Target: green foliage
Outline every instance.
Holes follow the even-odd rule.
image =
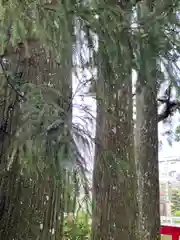
[[[176,140],[178,143],[180,140],[180,125],[178,126],[177,126],[175,134]]]
[[[180,213],[180,191],[178,190],[172,190],[171,200],[172,204],[172,212],[175,217],[176,215],[176,214]]]
[[[172,214],[176,217],[180,217],[180,210],[174,211],[174,214]]]
[[[68,222],[68,218],[66,218],[64,230],[64,235],[63,240],[88,240],[90,239],[90,235],[91,225],[89,214],[88,216],[87,213],[83,212],[79,212],[76,217],[72,223]]]

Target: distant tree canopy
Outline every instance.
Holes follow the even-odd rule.
[[[180,190],[174,190],[176,189],[172,190],[171,201],[172,205],[171,209],[172,209],[173,216],[177,211],[180,211]]]

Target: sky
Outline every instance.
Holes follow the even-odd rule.
[[[167,142],[168,136],[163,134],[168,130],[170,130],[174,133],[176,128],[180,123],[180,115],[179,113],[175,113],[171,118],[172,119],[172,123],[170,124],[159,123],[158,127],[159,129],[159,140],[162,141],[162,145],[159,149],[159,158],[161,159],[165,157],[170,157],[179,156],[180,158],[180,142],[176,142],[172,137],[172,142],[170,145],[168,141]]]
[[[180,157],[180,143],[173,142],[172,146],[168,145],[170,144],[166,142],[162,144],[164,145],[163,146],[162,148],[164,149],[160,150],[159,154],[159,158],[162,159],[166,157],[176,157],[176,156]]]

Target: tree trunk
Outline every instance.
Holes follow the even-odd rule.
[[[157,113],[156,96],[154,91],[152,94],[152,90],[149,86],[145,86],[141,88],[141,93],[137,94],[136,105],[137,105],[136,110],[136,158],[138,167],[139,183],[139,195],[140,217],[140,221],[141,239],[154,240],[159,236],[160,228],[159,202],[159,180],[158,157],[158,142],[157,119]]]
[[[1,150],[1,172],[3,173],[1,177],[1,194],[0,199],[3,203],[5,195],[5,207],[1,210],[5,212],[2,214],[0,232],[0,239],[8,240],[17,236],[18,239],[27,238],[35,234],[31,228],[33,217],[37,216],[38,210],[39,212],[38,218],[43,222],[43,212],[46,213],[46,207],[44,206],[45,194],[50,194],[50,191],[54,191],[54,197],[62,198],[63,194],[61,192],[61,186],[56,184],[52,185],[53,189],[50,189],[47,193],[47,186],[44,185],[44,179],[35,183],[36,192],[43,188],[43,195],[39,196],[32,196],[33,188],[29,187],[29,191],[25,190],[20,179],[24,179],[20,174],[21,167],[20,166],[18,148],[14,149],[12,139],[14,139],[14,134],[20,125],[21,123],[21,118],[19,104],[20,103],[17,99],[17,91],[16,93],[4,79],[6,89],[11,89],[12,94],[5,103],[6,108],[3,116],[6,115],[10,104],[15,103],[13,114],[8,119],[8,126],[12,124],[11,128],[7,128],[9,132],[5,135],[1,130],[0,134],[1,140],[0,146]],[[59,92],[59,99],[54,96],[48,96],[51,101],[56,100],[64,110],[67,115],[67,119],[72,118],[71,108],[72,76],[72,72],[71,51],[65,53],[68,55],[66,60],[64,56],[64,64],[63,66],[56,63],[55,57],[52,53],[48,57],[43,49],[37,41],[35,44],[29,46],[30,52],[30,59],[25,57],[23,48],[20,49],[20,53],[9,55],[9,71],[15,71],[18,64],[23,73],[23,79],[38,86],[40,84],[47,85],[48,83],[52,84],[54,89]],[[60,201],[54,206],[54,199],[50,204],[52,209],[51,214],[52,217],[46,220],[46,225],[44,226],[42,236],[45,231],[47,233],[45,239],[55,239],[56,233],[54,235],[49,233],[50,228],[53,229],[53,227],[57,225],[58,220],[59,212],[64,210],[59,208],[62,205]],[[27,218],[27,213],[22,211],[26,203],[27,211],[31,212],[31,219],[28,219],[28,228],[23,228],[25,221],[25,214]],[[17,151],[16,158],[11,162],[9,157],[14,150],[16,151]],[[43,207],[37,207],[37,202],[41,202]],[[37,237],[40,231],[39,224],[38,225],[39,231],[36,231]],[[34,204],[32,204],[31,198],[35,199]],[[27,201],[27,193],[30,199]],[[20,198],[23,205],[16,203],[20,203]],[[6,98],[8,94],[7,92],[4,96]],[[3,119],[1,119],[1,123],[3,123]],[[7,171],[8,166],[9,166],[9,170]]]
[[[156,69],[157,67],[156,62],[157,54],[154,50],[150,40],[153,33],[153,29],[149,32],[149,29],[144,29],[144,33],[148,32],[148,39],[141,38],[139,45],[140,63],[140,67],[138,75],[137,85],[136,102],[136,130],[135,128],[136,158],[138,171],[139,181],[139,203],[140,217],[139,224],[141,239],[146,240],[154,240],[159,239],[160,229],[159,198],[159,180],[158,157],[158,128],[157,105],[157,84]],[[144,6],[147,12],[148,7],[142,4],[141,8],[138,13],[141,14],[148,14],[144,12]]]
[[[95,159],[93,177],[93,212],[92,235],[92,240],[108,240],[112,239],[117,240],[133,240],[137,239],[136,219],[137,215],[137,197],[136,199],[137,184],[136,171],[134,155],[134,143],[132,117],[132,95],[131,54],[128,44],[128,34],[124,32],[122,44],[125,49],[126,47],[126,63],[119,62],[119,72],[117,73],[118,77],[114,83],[114,76],[109,76],[109,74],[106,70],[106,63],[107,55],[103,55],[103,47],[100,46],[99,52],[102,54],[102,58],[99,64],[99,78],[97,84],[97,117],[96,140]]]

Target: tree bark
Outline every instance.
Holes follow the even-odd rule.
[[[43,223],[44,214],[46,213],[46,209],[44,205],[44,202],[46,194],[50,194],[51,188],[47,193],[47,187],[44,183],[44,179],[38,181],[34,184],[37,192],[42,189],[42,195],[32,195],[34,191],[29,181],[30,188],[27,191],[21,183],[26,180],[20,175],[21,166],[20,166],[18,148],[17,149],[16,160],[13,159],[13,161],[8,170],[7,169],[10,161],[9,157],[14,150],[13,141],[14,135],[21,124],[20,103],[16,98],[18,94],[9,85],[6,81],[8,79],[4,79],[6,90],[7,93],[3,93],[3,97],[9,99],[4,104],[5,111],[4,115],[1,113],[1,123],[3,123],[2,116],[7,115],[7,108],[16,100],[13,113],[8,119],[8,133],[4,134],[1,130],[0,135],[1,141],[0,145],[1,151],[1,169],[2,173],[1,180],[1,192],[0,197],[3,201],[5,195],[5,212],[0,220],[1,221],[0,232],[0,239],[8,240],[15,237],[15,236],[27,238],[34,234],[31,228],[22,229],[27,214],[24,210],[25,205],[27,207],[27,211],[31,212],[31,219],[28,219],[29,227],[32,222],[33,216],[36,217],[39,210],[38,218],[39,217]],[[72,96],[72,71],[71,73],[72,65],[72,60],[71,51],[66,52],[68,56],[63,66],[56,63],[54,54],[52,52],[47,55],[45,49],[37,42],[34,44],[29,46],[30,56],[26,59],[23,46],[19,50],[20,53],[15,53],[8,55],[9,65],[9,71],[15,71],[18,64],[20,69],[23,73],[23,79],[28,82],[34,84],[34,86],[45,85],[49,83],[53,85],[53,88],[59,91],[59,100],[56,95],[48,96],[51,101],[57,101],[57,104],[61,105],[67,115],[67,119],[72,120]],[[46,233],[45,239],[54,239],[58,236],[49,233],[50,228],[51,228],[59,222],[58,217],[61,210],[61,202],[60,200],[54,209],[54,202],[49,203],[53,209],[51,214],[54,218],[49,218],[43,228],[42,237]],[[52,184],[53,191],[55,192],[54,196],[57,195],[62,200],[63,195],[61,192],[61,185]],[[41,236],[40,229],[36,234]],[[12,92],[9,98],[8,91]],[[46,92],[42,91],[45,97]],[[34,203],[31,202],[33,198]],[[21,182],[20,179],[24,179]]]
[[[117,240],[124,239],[128,240],[137,239],[137,227],[136,223],[137,211],[137,197],[136,199],[137,184],[136,171],[134,155],[134,142],[132,118],[132,92],[131,59],[131,52],[127,44],[129,39],[125,38],[125,33],[123,34],[125,40],[122,44],[126,47],[126,64],[119,64],[121,73],[115,81],[115,89],[110,87],[114,84],[114,78],[108,75],[106,68],[106,55],[102,56],[101,62],[99,64],[99,78],[97,84],[97,117],[96,140],[95,158],[93,176],[93,212],[92,235],[92,240],[108,240],[112,239]],[[100,46],[99,51],[103,51]]]
[[[140,215],[139,222],[140,236],[142,240],[154,240],[159,239],[160,235],[159,193],[159,179],[158,156],[158,125],[157,102],[157,79],[156,74],[157,62],[156,64],[157,54],[154,50],[150,40],[154,30],[149,31],[149,30],[144,28],[144,33],[148,32],[148,39],[141,38],[139,42],[140,68],[138,74],[137,85],[138,85],[136,97],[136,125],[135,132],[136,158],[138,174],[138,179],[139,195],[138,193]],[[142,4],[138,14],[146,14],[148,7]],[[146,13],[144,13],[144,6],[146,10]],[[150,7],[148,11],[151,11]]]
[[[150,240],[155,239],[159,236],[160,230],[159,200],[159,179],[158,156],[158,146],[157,113],[157,109],[155,93],[154,91],[152,95],[152,90],[149,86],[145,86],[141,88],[141,93],[137,94],[136,99],[136,140],[135,138],[136,146],[136,159],[138,168],[139,182],[139,191],[140,221],[139,223],[141,235],[141,239],[146,240]]]

